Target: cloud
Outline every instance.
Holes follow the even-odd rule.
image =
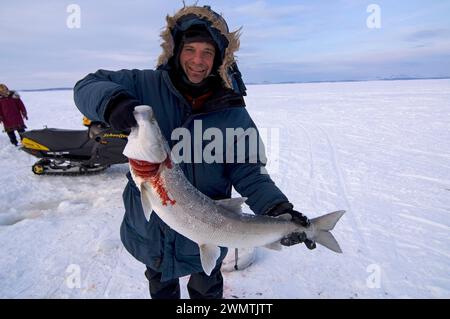
[[[267,63],[243,57],[241,65],[245,80],[250,82],[277,81],[305,81],[344,80],[349,79],[358,80],[388,78],[393,76],[412,77],[423,77],[450,76],[450,44],[439,46],[397,49],[388,49],[373,51],[335,53],[312,55],[308,57],[294,57],[283,61],[266,59]]]
[[[241,50],[237,54],[240,68],[249,71],[244,74],[258,83],[262,79],[271,81],[300,80],[310,75],[313,81],[319,76],[347,79],[353,74],[360,76],[391,72],[395,74],[414,72],[420,67],[424,70],[428,67],[430,72],[448,67],[450,27],[444,15],[449,5],[436,0],[425,3],[420,2],[409,5],[395,5],[379,2],[383,9],[383,28],[375,32],[366,28],[366,4],[358,0],[349,0],[302,2],[295,0],[252,0],[248,3],[237,0],[201,2],[198,5],[209,4],[218,12],[223,12],[232,31],[242,26]],[[17,83],[16,87],[42,87],[70,85],[82,76],[97,69],[150,68],[155,67],[157,56],[161,53],[159,34],[165,23],[165,14],[172,14],[182,6],[182,1],[157,1],[135,0],[123,2],[76,0],[81,7],[81,29],[68,29],[66,25],[68,1],[48,0],[39,3],[29,0],[24,0],[19,3],[7,1],[0,12],[0,36],[3,46],[0,55],[1,76]]]
[[[39,79],[51,79],[55,81],[62,81],[73,78],[73,72],[55,71],[46,71],[44,72],[34,72],[30,75],[32,78]]]
[[[149,52],[142,51],[142,52],[135,51],[131,51],[111,52],[108,50],[101,51],[97,50],[79,50],[74,52],[74,53],[85,59],[89,59],[96,60],[100,59],[103,60],[107,60],[113,62],[139,63],[148,63],[157,59],[157,56],[151,56]]]
[[[247,42],[251,43],[255,42],[261,43],[261,41],[269,39],[277,41],[299,41],[299,35],[303,33],[300,26],[280,25],[275,25],[268,28],[254,27],[244,28],[242,32],[242,38]]]
[[[405,36],[404,39],[409,42],[415,42],[427,40],[433,40],[441,38],[447,42],[449,38],[450,34],[450,29],[440,28],[438,29],[425,29],[421,30],[413,31]]]
[[[316,55],[308,59],[300,58],[295,58],[285,61],[285,63],[307,63],[316,64],[325,63],[329,65],[381,65],[390,64],[395,65],[396,63],[400,64],[409,61],[426,61],[435,57],[446,56],[450,56],[450,43],[440,45],[421,47],[404,48],[402,49],[394,48],[357,52],[344,52],[339,54],[333,53]]]
[[[232,13],[249,17],[252,17],[264,20],[269,19],[282,19],[287,17],[291,17],[303,13],[308,10],[308,6],[296,4],[286,5],[269,4],[265,1],[259,0],[254,2],[248,3],[234,8],[229,11]]]
[[[12,87],[19,90],[26,89],[48,88],[53,87],[73,87],[77,80],[79,80],[89,72],[71,71],[31,71],[19,70],[15,72],[8,75],[4,80]]]

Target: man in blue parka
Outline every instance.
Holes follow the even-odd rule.
[[[167,16],[167,28],[161,33],[163,51],[156,70],[130,70],[112,71],[100,70],[79,81],[74,88],[75,103],[82,113],[88,118],[105,122],[120,130],[126,130],[137,124],[132,113],[137,105],[148,105],[152,107],[162,132],[171,147],[175,144],[171,137],[173,130],[183,127],[192,132],[194,128],[194,121],[201,121],[203,132],[209,128],[218,128],[224,135],[227,128],[257,129],[245,107],[244,98],[245,88],[233,54],[239,49],[239,31],[230,32],[224,19],[207,6],[202,7],[193,5],[184,7],[173,16]],[[226,248],[221,248],[221,257],[209,277],[202,271],[198,245],[168,227],[155,213],[148,223],[144,216],[139,191],[128,172],[129,181],[123,193],[125,214],[121,229],[121,239],[127,250],[147,267],[146,273],[152,298],[180,298],[179,277],[189,275],[188,291],[191,298],[223,298],[223,279],[220,271],[221,263],[227,252]],[[246,143],[245,161],[205,162],[181,162],[180,166],[189,181],[203,193],[213,199],[231,198],[232,186],[243,196],[248,198],[246,202],[255,214],[267,214],[274,217],[284,214],[290,214],[293,220],[304,226],[309,224],[307,217],[294,210],[293,206],[265,172],[263,160],[249,161],[250,152]],[[304,234],[293,233],[280,242],[287,246],[303,242],[312,250],[316,244],[304,238]]]

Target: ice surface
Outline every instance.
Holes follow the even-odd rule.
[[[311,252],[302,245],[291,247],[280,252],[259,249],[255,262],[243,271],[224,273],[225,298],[450,298],[450,80],[416,80],[402,81],[271,85],[248,86],[247,109],[261,130],[266,128],[269,137],[279,135],[279,141],[266,141],[271,176],[299,210],[311,217],[341,209],[348,211],[333,232],[345,254],[335,254],[322,246]],[[9,144],[5,133],[0,135],[0,244],[0,298],[148,298],[148,286],[144,274],[145,267],[127,253],[120,242],[119,229],[123,214],[122,193],[126,180],[127,164],[115,165],[99,175],[70,177],[36,176],[30,171],[35,159]],[[28,129],[51,127],[82,129],[81,116],[74,104],[70,90],[49,92],[22,92],[22,98],[29,111]],[[185,285],[187,278],[182,278],[182,297],[188,297]]]

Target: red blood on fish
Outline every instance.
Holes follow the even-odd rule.
[[[156,175],[158,171],[160,164],[161,163],[152,163],[145,161],[137,160],[133,159],[129,159],[130,166],[131,166],[135,175],[144,179],[149,178]]]
[[[177,202],[174,200],[170,199],[164,184],[164,181],[159,174],[156,175],[150,178],[150,182],[152,186],[157,192],[161,199],[162,203],[162,205],[167,206],[167,202],[169,202],[172,206]]]
[[[162,178],[159,172],[160,165],[164,165],[171,170],[172,164],[168,155],[166,159],[163,163],[152,163],[145,161],[137,160],[133,159],[129,159],[129,162],[134,174],[150,182],[152,186],[156,191],[161,199],[163,205],[166,206],[168,202],[173,206],[177,201],[170,199]]]

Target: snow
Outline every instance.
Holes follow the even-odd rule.
[[[336,254],[323,247],[310,251],[300,244],[278,252],[258,248],[256,262],[245,270],[224,273],[224,298],[450,298],[450,80],[397,81],[266,85],[248,86],[247,107],[258,126],[279,134],[280,144],[268,145],[270,175],[299,210],[312,217],[343,208],[347,211],[333,232],[345,253]],[[31,172],[31,165],[37,160],[10,144],[5,133],[0,135],[0,182],[0,298],[149,298],[147,281],[144,276],[145,267],[128,254],[120,242],[119,229],[123,215],[122,192],[126,182],[127,164],[117,165],[97,175],[72,177],[36,176]],[[71,90],[45,92],[22,92],[21,96],[29,112],[28,129],[47,127],[82,129],[81,116],[74,104]],[[188,298],[185,276],[182,281],[182,297]]]

